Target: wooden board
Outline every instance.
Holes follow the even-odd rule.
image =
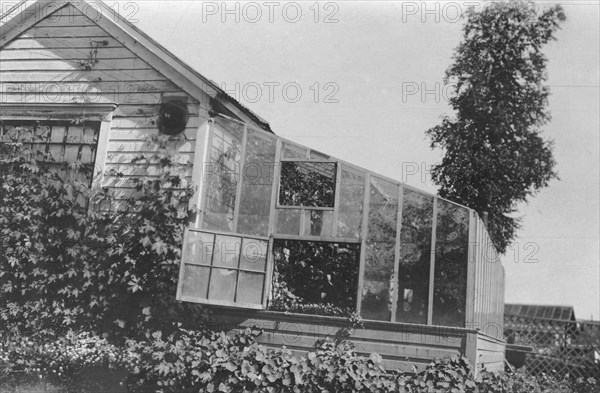
[[[120,117],[112,119],[111,126],[113,131],[130,130],[135,129],[146,130],[155,128],[156,126],[154,119],[145,119],[137,117]],[[199,108],[201,111],[199,116],[191,116],[188,121],[186,128],[188,128],[196,130],[200,124],[204,123],[209,118],[205,108]]]
[[[346,338],[355,345],[357,353],[365,355],[375,352],[381,355],[387,369],[399,369],[412,372],[414,365],[420,370],[433,359],[462,354],[466,334],[466,330],[452,328],[450,332],[439,329],[437,335],[434,327],[404,324],[391,324],[371,323],[367,321],[364,329],[349,329],[350,335]],[[309,351],[320,338],[340,336],[348,325],[346,319],[317,316],[220,308],[213,309],[216,321],[214,328],[229,331],[255,326],[265,331],[257,340],[271,348],[284,347],[299,351]]]
[[[61,71],[53,70],[45,70],[39,69],[32,65],[29,70],[13,71],[6,71],[0,66],[0,79],[3,83],[14,82],[40,82],[51,83],[64,81],[69,82],[77,81],[100,82],[112,81],[123,82],[136,82],[142,84],[149,81],[163,81],[167,79],[155,70],[147,68],[146,69],[122,70],[117,69],[103,70],[65,70]]]
[[[89,55],[91,45],[79,48],[49,48],[39,45],[39,47],[29,47],[21,49],[16,48],[12,50],[2,50],[2,61],[12,61],[19,60],[23,61],[30,60],[78,60],[85,56]],[[134,58],[137,56],[134,53],[123,47],[106,47],[103,45],[99,47],[95,57],[100,60],[126,58]],[[32,42],[36,42],[36,40],[28,40]]]
[[[180,92],[179,88],[171,82],[167,80],[145,81],[140,82],[136,81],[96,81],[84,79],[80,81],[62,80],[43,82],[34,82],[24,81],[16,82],[4,81],[0,82],[0,93],[23,94],[44,92],[70,94],[102,94],[113,95],[117,93],[126,94],[149,93]]]
[[[108,152],[143,152],[156,152],[162,149],[154,144],[149,144],[144,141],[109,141],[108,148]],[[194,141],[175,141],[169,143],[170,150],[172,150],[181,153],[193,153],[195,144]]]
[[[2,59],[2,65],[1,69],[3,73],[11,71],[23,71],[35,69],[37,71],[86,71],[86,68],[78,63],[80,61],[84,62],[88,60],[90,54],[85,52],[75,59],[50,59],[42,58],[27,60],[6,60]],[[107,71],[136,70],[140,70],[153,69],[150,65],[144,61],[138,58],[116,58],[112,59],[98,59],[97,63],[92,65],[92,69],[98,71],[102,70]]]
[[[98,26],[94,25],[74,26],[50,26],[46,23],[45,25],[38,24],[28,31],[25,36],[37,38],[67,38],[90,37],[104,37],[108,35],[107,32]]]
[[[2,48],[2,52],[21,49],[32,49],[63,50],[76,50],[79,52],[89,50],[94,41],[106,41],[106,45],[103,44],[99,51],[111,48],[125,48],[118,40],[107,35],[106,36],[91,39],[78,37],[68,38],[59,38],[61,39],[52,38],[24,36],[19,37]]]
[[[123,128],[121,129],[113,127],[110,133],[109,137],[111,141],[122,140],[126,140],[130,141],[132,140],[139,141],[149,137],[154,136],[159,134],[159,130],[155,127],[141,128]],[[197,126],[195,127],[186,127],[183,134],[183,138],[187,141],[195,141],[197,130]]]

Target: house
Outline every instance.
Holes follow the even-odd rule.
[[[185,235],[177,296],[178,300],[212,305],[217,322],[230,331],[255,324],[266,330],[259,340],[272,347],[285,346],[297,352],[307,351],[320,337],[342,336],[354,342],[359,353],[380,353],[389,369],[422,369],[431,359],[465,354],[478,369],[503,370],[504,357],[503,325],[504,271],[483,222],[473,210],[277,136],[263,119],[226,94],[218,86],[189,67],[101,1],[20,1],[0,17],[0,137],[13,136],[18,128],[43,138],[46,148],[64,162],[79,161],[91,167],[89,180],[96,179],[122,199],[131,196],[130,176],[153,176],[152,163],[139,164],[131,159],[144,150],[147,136],[163,134],[172,137],[170,146],[189,167],[181,175],[198,188],[191,204],[199,209]],[[115,169],[126,177],[111,176]],[[360,317],[365,323],[352,324]]]

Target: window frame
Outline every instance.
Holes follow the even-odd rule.
[[[272,274],[272,263],[268,262],[272,260],[272,253],[273,241],[272,237],[267,237],[241,234],[209,230],[198,228],[185,228],[182,246],[182,254],[180,262],[177,285],[176,300],[192,302],[209,305],[224,306],[262,310],[266,308],[267,299],[270,295]],[[238,267],[234,268],[214,267],[212,257],[210,265],[204,265],[188,264],[184,263],[187,252],[186,246],[190,232],[195,232],[213,235],[216,242],[217,236],[238,237],[242,245],[244,239],[252,239],[267,242],[267,247],[264,272],[252,271],[240,267],[241,261],[241,255],[243,251],[243,246],[240,247],[240,252],[238,256]],[[233,301],[204,298],[200,298],[184,294],[184,288],[185,267],[188,265],[207,267],[211,270],[207,283],[209,291],[212,269],[223,269],[234,270],[238,273],[236,280],[236,285]],[[239,272],[248,271],[258,274],[263,274],[264,278],[261,304],[238,302],[235,299],[239,285]]]
[[[105,167],[108,148],[109,136],[113,114],[118,105],[114,104],[57,104],[53,105],[37,104],[6,104],[0,103],[0,120],[13,121],[71,121],[82,116],[87,120],[100,122],[100,126],[92,176],[92,186],[102,184]]]

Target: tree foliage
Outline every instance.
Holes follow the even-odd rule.
[[[565,21],[565,15],[560,5],[536,11],[519,1],[493,3],[479,12],[469,12],[464,29],[464,40],[455,51],[453,63],[446,72],[446,83],[452,85],[454,94],[449,103],[457,114],[453,118],[445,116],[440,124],[428,130],[432,148],[441,147],[445,152],[443,160],[431,170],[434,181],[440,188],[440,195],[471,207],[480,213],[489,212],[489,233],[500,252],[504,252],[514,237],[520,221],[512,216],[518,204],[525,201],[557,176],[552,150],[552,142],[541,137],[541,127],[551,119],[547,107],[549,88],[545,86],[547,58],[542,51],[543,46],[553,40],[561,22]]]

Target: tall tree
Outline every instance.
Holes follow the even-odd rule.
[[[510,215],[516,212],[518,203],[525,201],[557,176],[552,150],[552,142],[541,137],[541,127],[551,119],[547,107],[549,89],[544,84],[547,78],[546,69],[547,59],[542,50],[543,45],[554,39],[560,23],[566,19],[562,7],[556,6],[542,10],[532,9],[532,2],[510,1],[492,3],[480,11],[471,10],[467,15],[463,40],[455,52],[452,65],[447,69],[445,81],[452,86],[454,93],[449,101],[455,112],[454,117],[444,116],[440,124],[428,130],[432,148],[442,148],[445,154],[442,161],[432,169],[433,180],[440,188],[439,195],[473,208],[481,214],[486,211],[489,215],[489,232],[498,250],[504,253],[514,238],[520,221]]]

